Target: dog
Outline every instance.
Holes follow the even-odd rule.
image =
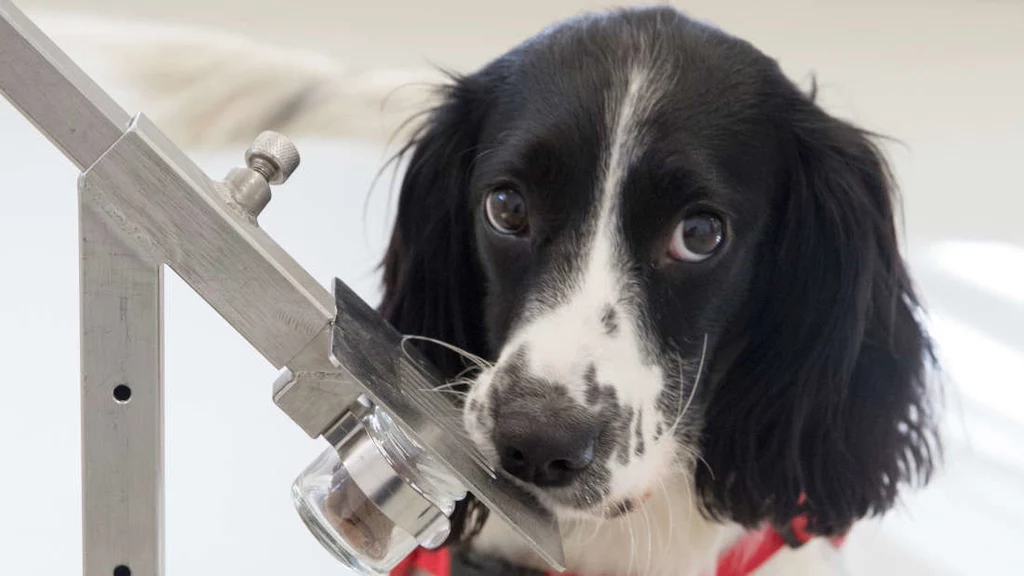
[[[133,89],[119,97],[145,108],[177,141],[194,146],[243,143],[267,127],[295,135],[378,137],[399,128],[409,110],[437,101],[397,158],[407,161],[392,238],[384,260],[382,313],[401,332],[444,342],[464,352],[422,343],[422,350],[454,383],[468,433],[498,470],[523,486],[560,519],[568,568],[580,576],[722,575],[723,558],[756,559],[769,539],[789,542],[758,567],[759,576],[842,573],[842,559],[832,542],[860,520],[890,511],[902,490],[927,483],[941,457],[930,373],[934,363],[912,283],[898,249],[895,216],[899,198],[874,135],[826,113],[769,58],[748,43],[665,7],[587,14],[551,27],[471,75],[453,77],[436,97],[422,90],[438,76],[429,70],[367,70],[219,33],[50,17],[41,24],[93,72]],[[519,574],[546,568],[519,537],[469,498],[455,511],[449,549],[479,574]]]
[[[845,534],[858,520],[890,511],[903,488],[925,484],[935,468],[939,449],[928,375],[933,359],[911,279],[899,252],[895,216],[898,199],[885,159],[870,133],[826,113],[755,46],[668,8],[641,8],[581,16],[546,29],[473,74],[454,77],[402,154],[409,164],[400,188],[397,217],[384,262],[383,314],[401,332],[444,341],[466,354],[424,344],[423,351],[452,379],[463,377],[460,399],[466,431],[495,467],[524,487],[562,521],[568,570],[581,575],[713,575],[721,556],[763,526],[785,528],[797,517],[805,519],[810,544],[786,548],[761,567],[759,574],[822,574],[842,571],[840,556],[827,538]],[[541,569],[544,565],[498,519],[482,520],[471,505],[460,510],[452,545],[518,567]],[[480,368],[466,378],[467,357],[482,359]]]

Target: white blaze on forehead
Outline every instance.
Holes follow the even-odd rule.
[[[643,141],[641,129],[657,97],[658,86],[646,68],[634,67],[622,78],[623,84],[610,98],[607,106],[608,138],[603,155],[597,193],[598,209],[593,211],[587,232],[587,244],[581,254],[581,270],[573,292],[564,304],[555,309],[542,312],[515,334],[503,351],[503,357],[513,353],[523,344],[527,345],[530,373],[566,386],[573,397],[582,400],[584,392],[584,374],[591,365],[596,366],[599,383],[615,387],[620,403],[637,407],[650,406],[662,388],[662,370],[645,359],[643,341],[632,307],[621,305],[629,288],[619,214],[624,185],[630,165],[642,151]],[[609,305],[615,306],[617,328],[614,335],[607,335],[600,319]],[[644,428],[654,426],[653,410]]]
[[[629,74],[624,94],[618,106],[610,106],[609,122],[611,137],[605,157],[602,177],[599,183],[599,198],[600,207],[593,225],[587,262],[579,294],[575,296],[589,306],[611,304],[617,304],[622,296],[626,280],[623,275],[625,264],[624,249],[618,215],[625,182],[629,167],[640,151],[641,145],[640,127],[646,118],[651,105],[653,87],[648,80],[648,73],[643,68],[632,68]]]

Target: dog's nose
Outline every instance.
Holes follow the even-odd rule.
[[[495,438],[502,468],[514,477],[541,487],[567,486],[586,469],[594,459],[598,428],[592,424],[579,424],[551,427],[540,425],[538,421],[501,424],[499,420]]]

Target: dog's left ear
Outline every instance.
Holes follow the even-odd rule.
[[[838,534],[859,518],[884,512],[895,503],[900,485],[929,479],[938,450],[925,375],[932,358],[930,343],[916,316],[918,307],[911,281],[899,252],[893,212],[897,199],[882,153],[863,131],[827,115],[808,98],[794,96],[783,133],[793,135],[781,147],[787,170],[773,208],[772,227],[763,249],[750,293],[757,300],[737,336],[744,344],[709,392],[702,448],[707,467],[697,466],[697,481],[709,513],[753,526],[767,520],[782,526],[801,513],[808,513],[813,533]]]

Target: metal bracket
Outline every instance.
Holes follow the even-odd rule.
[[[281,183],[299,162],[287,140],[273,135],[257,141],[247,155],[248,168],[233,171],[226,184],[211,180],[143,115],[132,119],[8,0],[0,0],[0,92],[30,119],[83,172],[79,180],[81,271],[82,398],[84,575],[89,576],[160,576],[163,572],[163,382],[162,265],[168,265],[275,367],[287,369],[274,387],[273,399],[311,438],[327,434],[365,389],[386,409],[391,410],[462,478],[478,496],[518,529],[554,567],[563,561],[557,522],[509,483],[487,475],[463,444],[448,437],[425,414],[437,409],[400,394],[401,387],[431,385],[432,371],[424,362],[406,359],[390,364],[401,347],[387,350],[367,344],[395,345],[396,332],[342,284],[343,311],[333,297],[259,227],[255,219],[271,196],[265,184]]]

